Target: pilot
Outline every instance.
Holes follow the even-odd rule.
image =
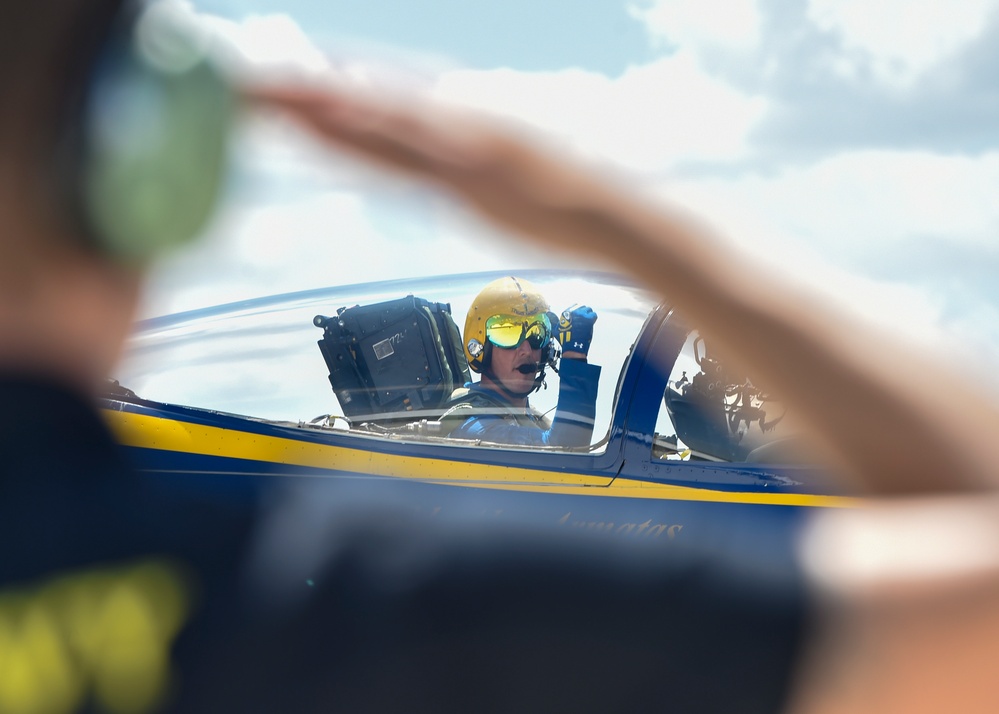
[[[592,435],[600,367],[586,362],[597,314],[588,306],[573,306],[559,317],[550,312],[549,304],[536,286],[524,279],[511,276],[498,279],[486,285],[473,301],[465,322],[464,349],[471,369],[482,376],[479,382],[458,390],[452,396],[450,407],[441,420],[446,433],[453,437],[517,445],[589,446]],[[544,384],[546,365],[556,370],[560,378],[558,405],[551,423],[531,407],[528,396]],[[560,367],[556,367],[559,350],[561,354]]]

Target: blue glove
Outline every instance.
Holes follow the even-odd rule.
[[[593,309],[587,306],[578,306],[574,305],[564,311],[561,315],[557,325],[554,329],[558,340],[562,346],[563,351],[578,352],[587,355],[592,340],[594,323],[597,319],[597,315]]]

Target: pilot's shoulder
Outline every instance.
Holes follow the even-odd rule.
[[[447,403],[451,404],[459,403],[473,392],[470,386],[463,386],[453,390],[449,398]]]
[[[440,417],[440,421],[451,420],[460,417],[464,417],[468,410],[475,408],[476,404],[473,403],[474,397],[472,390],[467,387],[461,387],[454,390],[446,403],[447,408],[443,415]]]
[[[447,409],[440,419],[444,420],[468,417],[471,410],[494,410],[504,408],[504,404],[487,392],[466,386],[454,390],[447,403]]]

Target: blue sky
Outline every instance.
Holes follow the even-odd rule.
[[[637,176],[649,190],[702,212],[740,248],[771,259],[871,316],[935,342],[994,361],[999,350],[999,94],[999,0],[605,0],[409,1],[199,0],[189,7],[237,49],[249,67],[295,64],[378,86],[409,82],[442,99],[513,118],[532,127],[561,149]],[[144,312],[153,315],[285,291],[400,277],[462,271],[572,264],[572,256],[548,256],[499,237],[444,199],[372,173],[318,147],[286,124],[267,116],[249,119],[236,142],[235,170],[229,200],[198,247],[163,264],[154,279]]]
[[[241,0],[211,0],[195,3],[199,8],[233,18],[242,16],[248,9],[261,14],[288,13],[324,45],[372,43],[446,56],[463,65],[486,68],[505,66],[524,71],[559,70],[570,66],[613,74],[621,73],[629,64],[647,60],[652,53],[644,24],[622,11],[626,5],[618,0],[517,0],[494,1],[472,0],[373,0],[365,3],[352,0],[272,0],[250,4]]]

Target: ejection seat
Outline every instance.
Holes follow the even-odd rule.
[[[452,317],[450,305],[408,295],[402,298],[370,305],[340,308],[335,316],[317,315],[312,322],[324,332],[318,344],[329,371],[329,380],[343,414],[352,425],[375,424],[382,428],[392,428],[423,420],[436,420],[446,410],[446,403],[455,389],[470,381],[470,372],[461,344],[460,333]]]

